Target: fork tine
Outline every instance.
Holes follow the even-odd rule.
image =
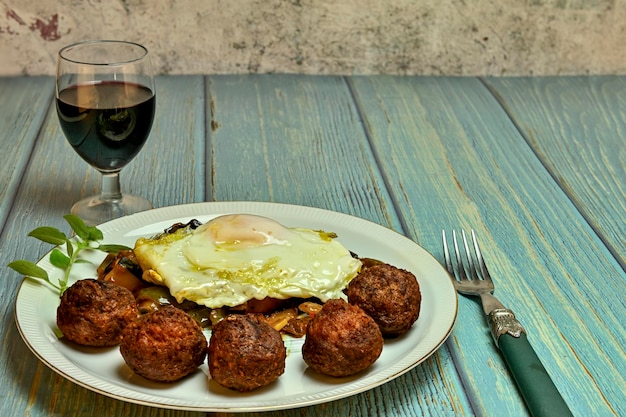
[[[442,230],[442,238],[444,254],[444,258],[447,271],[454,277],[454,271],[452,265],[446,237],[446,233],[445,230]]]
[[[459,249],[456,231],[454,229],[452,233],[453,240],[453,244],[455,252],[459,280],[468,280],[467,273],[466,275],[465,265],[462,260],[461,253]]]
[[[442,229],[442,237],[445,265],[452,278],[458,281],[464,281],[477,283],[481,281],[492,281],[479,247],[475,231],[471,228],[471,246],[473,246],[473,251],[470,247],[469,239],[464,230],[460,230],[460,236],[459,238],[456,230],[452,230],[452,240],[451,245],[449,245],[447,240],[446,231]],[[453,263],[450,246],[453,247],[455,266]]]
[[[481,271],[482,276],[484,280],[491,280],[491,277],[489,273],[483,258],[479,247],[477,238],[473,229],[472,228],[471,232],[473,244],[476,256],[477,261]]]
[[[463,244],[465,250],[465,254],[467,259],[469,273],[471,277],[471,279],[475,280],[476,279],[480,279],[477,273],[472,254],[469,247],[467,238],[464,230],[462,230],[462,234]]]

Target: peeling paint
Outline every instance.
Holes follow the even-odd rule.
[[[58,30],[58,14],[54,13],[50,18],[47,23],[38,18],[36,19],[34,23],[29,26],[29,29],[34,32],[39,31],[40,36],[43,40],[50,41],[54,41],[62,38]]]
[[[64,43],[113,34],[117,37],[140,41],[153,50],[153,62],[159,74],[281,73],[332,74],[464,75],[531,75],[624,73],[626,69],[626,54],[616,54],[623,46],[626,29],[626,9],[615,0],[538,0],[506,1],[502,5],[492,0],[465,1],[449,0],[396,0],[392,1],[332,0],[240,0],[236,2],[220,1],[218,7],[207,4],[201,7],[198,0],[117,0],[112,2],[65,0],[55,1],[21,0],[4,2],[0,16],[0,74],[19,74],[23,67],[30,74],[54,74],[54,52]]]
[[[9,19],[15,20],[17,23],[24,26],[26,23],[14,10],[10,9],[6,11],[6,17]]]

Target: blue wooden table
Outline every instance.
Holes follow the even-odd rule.
[[[626,77],[479,78],[361,77],[317,77],[286,75],[249,76],[173,76],[157,78],[157,116],[149,142],[135,160],[122,171],[123,189],[149,198],[158,207],[204,201],[271,201],[324,208],[367,219],[402,233],[442,260],[441,229],[475,228],[502,302],[516,311],[534,347],[575,416],[626,416],[626,329]],[[74,201],[99,190],[99,176],[71,150],[60,130],[53,103],[54,81],[51,77],[0,78],[0,147],[5,162],[0,167],[0,263],[3,267],[1,285],[0,416],[200,416],[204,413],[153,408],[126,403],[87,390],[54,373],[32,355],[19,336],[14,320],[14,302],[22,277],[4,266],[13,259],[39,259],[49,248],[26,236],[35,226],[48,225],[68,229],[63,219]],[[480,307],[474,300],[460,297],[458,319],[449,340],[430,358],[406,374],[367,392],[317,406],[271,412],[267,416],[456,416],[460,415],[521,416],[529,415],[498,350],[494,346]]]

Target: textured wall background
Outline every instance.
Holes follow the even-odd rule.
[[[172,74],[271,72],[323,74],[355,74],[524,75],[626,73],[626,0],[204,0],[3,0],[0,18],[0,75],[54,74],[56,53],[63,45],[79,40],[99,38],[129,39],[145,44],[153,54],[153,61],[159,73]]]

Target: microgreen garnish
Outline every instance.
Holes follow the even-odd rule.
[[[95,226],[87,226],[81,218],[72,214],[63,216],[77,236],[71,238],[57,228],[46,226],[39,227],[31,231],[28,235],[41,241],[57,246],[51,251],[49,259],[52,265],[64,271],[63,277],[59,279],[57,283],[52,282],[47,272],[33,262],[25,260],[17,260],[9,263],[8,267],[25,276],[45,281],[59,291],[60,296],[67,289],[70,272],[73,264],[89,262],[77,256],[84,250],[96,250],[108,253],[114,253],[124,250],[131,249],[123,245],[105,244],[98,243],[104,238],[102,232]],[[65,247],[65,254],[60,248]]]

